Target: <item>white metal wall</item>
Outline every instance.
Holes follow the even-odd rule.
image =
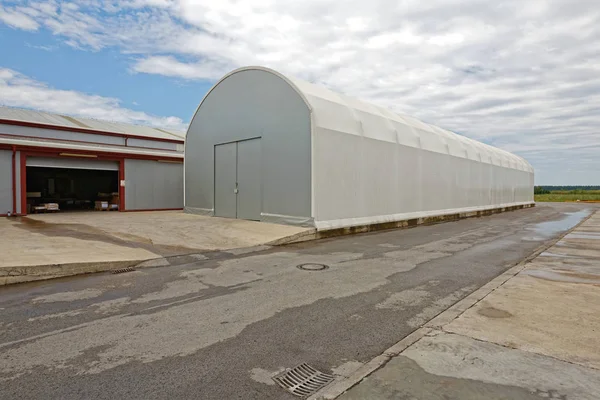
[[[158,141],[148,139],[128,138],[127,141],[127,146],[132,147],[138,147],[154,149],[160,149],[180,151],[184,151],[184,145],[182,144],[166,142]]]
[[[27,210],[22,210],[21,203],[21,167],[20,169],[21,161],[21,151],[16,151],[15,163],[16,171],[15,175],[16,185],[16,210],[17,214],[21,214]]]
[[[126,159],[125,164],[125,210],[147,210],[170,209],[179,209],[183,208],[183,164],[179,163],[157,162],[159,161]]]
[[[13,191],[12,186],[12,151],[8,150],[0,150],[0,214],[5,214],[13,211],[13,200],[12,195]]]

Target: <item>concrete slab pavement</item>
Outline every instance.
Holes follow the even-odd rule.
[[[528,263],[513,268],[514,276],[504,281],[502,276],[496,280],[497,288],[486,287],[472,294],[476,297],[481,290],[489,292],[480,299],[465,299],[413,334],[418,339],[411,345],[404,346],[395,357],[388,357],[378,364],[383,367],[376,370],[340,397],[345,400],[364,399],[541,399],[600,399],[600,284],[600,214],[596,213],[555,244]],[[314,398],[334,398],[334,391],[326,389]],[[456,319],[456,308],[462,312]],[[448,312],[452,318],[444,318]],[[346,390],[353,382],[347,382]]]
[[[595,214],[554,246],[527,265],[523,271],[444,328],[445,331],[459,334],[509,347],[554,357],[568,362],[590,367],[600,370],[600,214]]]
[[[302,238],[303,233],[310,234],[310,229],[250,221],[199,216],[176,211],[157,211],[130,213],[104,212],[79,212],[56,214],[42,214],[19,218],[0,218],[0,285],[5,284],[110,270],[135,265],[142,261],[184,254],[196,254],[201,252],[244,248]]]

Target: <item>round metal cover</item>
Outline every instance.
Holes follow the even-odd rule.
[[[301,264],[296,267],[300,269],[308,271],[319,271],[324,270],[329,268],[329,266],[324,264],[312,263],[304,263],[306,264]]]

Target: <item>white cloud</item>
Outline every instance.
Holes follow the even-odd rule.
[[[184,78],[185,79],[218,79],[222,74],[222,69],[219,65],[215,65],[208,62],[193,64],[181,62],[170,56],[155,56],[141,59],[134,65],[133,70],[137,72]]]
[[[1,7],[0,5],[0,21],[1,21],[10,26],[16,28],[30,31],[34,31],[39,28],[39,24],[25,12],[23,10],[16,7],[15,8]]]
[[[0,68],[0,105],[43,110],[49,112],[119,122],[147,125],[172,129],[180,131],[185,131],[187,127],[179,117],[160,117],[122,107],[118,99],[86,94],[81,92],[55,89],[10,69]]]
[[[508,0],[500,2],[485,0],[373,0],[367,1],[297,0],[126,0],[34,1],[23,1],[18,11],[76,48],[95,50],[111,47],[133,56],[132,71],[181,78],[213,81],[232,69],[244,65],[264,65],[394,109],[523,155],[536,167],[538,182],[566,183],[578,179],[599,184],[600,156],[595,164],[584,151],[600,150],[600,9],[590,0]],[[569,153],[569,167],[573,170],[586,170],[575,177],[568,175],[563,155]]]

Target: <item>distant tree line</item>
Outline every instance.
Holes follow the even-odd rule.
[[[576,186],[549,186],[543,185],[545,186],[534,186],[534,194],[548,194],[552,192],[562,191],[566,192],[579,193],[583,193],[587,191],[600,190],[600,185]]]

